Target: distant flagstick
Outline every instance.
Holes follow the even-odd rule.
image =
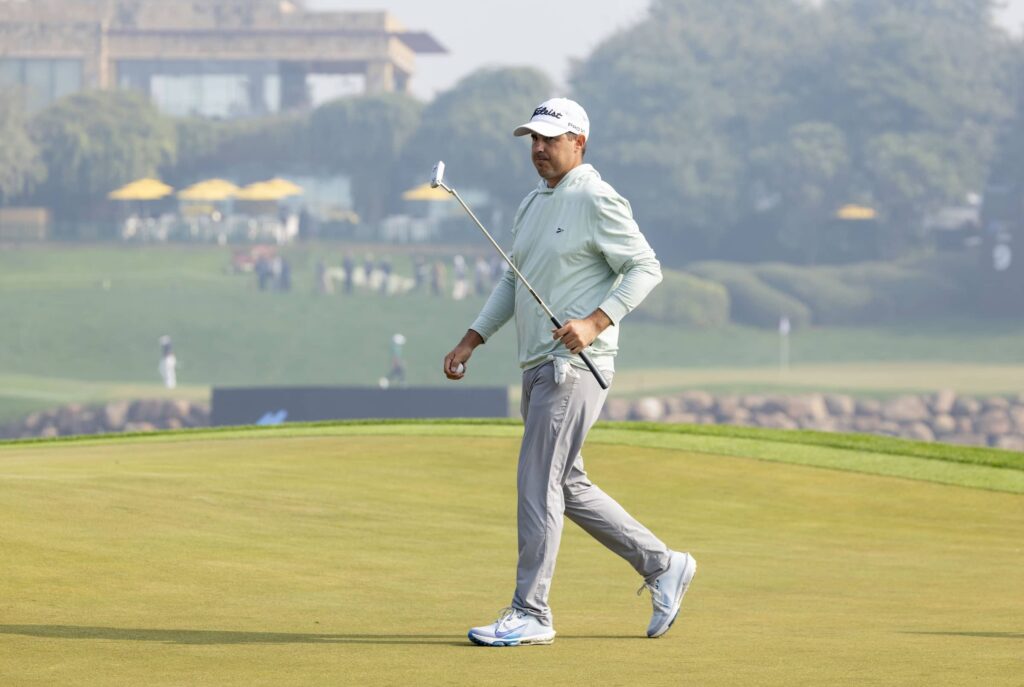
[[[493,238],[468,206],[454,189],[445,184],[443,180],[445,168],[444,161],[438,161],[433,169],[431,181],[431,188],[440,187],[453,196],[467,213],[513,271],[516,276],[526,288],[531,295],[542,308],[556,328],[562,328],[562,324],[544,301],[535,291],[526,279],[499,245]],[[585,351],[580,351],[579,355],[597,380],[602,389],[608,389],[608,383],[599,370]]]

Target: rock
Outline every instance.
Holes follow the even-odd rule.
[[[944,437],[943,442],[952,444],[974,446],[988,446],[987,438],[983,435],[970,433],[960,433]]]
[[[148,432],[156,430],[157,428],[154,424],[147,422],[127,422],[124,428],[124,432]]]
[[[968,397],[958,397],[954,403],[952,414],[955,416],[973,416],[979,413],[981,409],[981,404],[975,399]]]
[[[80,404],[70,404],[59,409],[57,413],[56,422],[57,428],[61,435],[69,435],[75,433],[77,417],[81,412],[83,408]]]
[[[688,412],[685,400],[679,395],[664,397],[664,402],[666,414],[669,415],[677,413],[683,413]]]
[[[192,426],[199,427],[204,427],[209,426],[211,410],[209,403],[196,402],[192,404],[189,418]]]
[[[945,414],[940,414],[932,418],[931,429],[935,434],[939,435],[954,434],[957,430],[957,421],[951,415]]]
[[[130,404],[126,401],[115,401],[106,404],[103,408],[101,415],[103,426],[108,430],[115,432],[122,431],[127,420]]]
[[[857,415],[853,420],[852,427],[854,431],[862,433],[878,433],[881,424],[881,420],[876,416]]]
[[[805,417],[798,420],[799,428],[818,431],[831,432],[839,431],[836,419],[829,417],[820,419]]]
[[[753,422],[758,426],[767,428],[782,429],[798,429],[799,427],[796,421],[784,414],[779,412],[772,413],[768,412],[758,412],[753,414]]]
[[[1024,452],[1024,436],[1014,435],[1010,436],[1002,436],[997,438],[993,445],[997,448],[1014,451]]]
[[[717,419],[715,415],[711,413],[701,413],[697,415],[697,424],[712,425],[718,424]]]
[[[986,412],[975,422],[975,427],[977,432],[991,435],[1002,435],[1011,434],[1015,428],[1009,414],[1006,410],[994,409]]]
[[[751,415],[751,411],[741,406],[737,406],[732,412],[727,414],[720,412],[716,414],[716,418],[719,423],[726,424],[744,424],[750,421]]]
[[[51,438],[56,437],[60,435],[58,428],[55,425],[49,424],[39,429],[36,435],[43,438]]]
[[[1009,415],[1015,426],[1016,430],[1020,433],[1024,434],[1024,406],[1017,406],[1015,405],[1008,411]]]
[[[902,435],[907,438],[919,441],[924,441],[931,442],[935,441],[935,435],[932,429],[924,422],[913,422],[903,428]]]
[[[665,405],[660,399],[652,397],[647,397],[639,400],[633,406],[630,418],[640,421],[656,422],[662,419],[665,415]]]
[[[186,420],[189,416],[191,411],[191,405],[187,400],[177,399],[171,399],[164,402],[163,417],[168,419],[173,418],[182,421]]]
[[[741,398],[741,404],[747,409],[751,411],[760,411],[767,400],[763,396],[757,395],[749,395]]]
[[[71,425],[71,435],[82,435],[93,434],[98,431],[98,419],[96,410],[91,408],[83,408],[80,412],[75,415]]]
[[[887,420],[897,422],[915,422],[928,420],[930,416],[928,408],[922,399],[917,396],[901,396],[885,402],[882,406],[882,416]]]
[[[742,410],[747,411],[742,407],[740,399],[734,396],[727,396],[716,399],[714,410],[717,417],[722,418],[730,418],[735,417],[738,411]]]
[[[959,417],[955,418],[957,422],[957,433],[964,434],[972,434],[975,430],[975,425],[974,420],[970,417]]]
[[[602,411],[605,419],[612,421],[626,421],[630,418],[631,403],[627,400],[616,398],[608,398]],[[194,423],[196,410],[194,406],[190,414],[190,418]],[[191,426],[200,426],[194,424]]]
[[[946,389],[938,392],[931,398],[931,406],[932,412],[938,415],[949,415],[952,411],[957,398],[956,393],[952,390]]]
[[[1003,397],[994,396],[992,397],[987,397],[981,401],[983,410],[985,411],[996,410],[1008,410],[1011,404],[1009,400]]]
[[[44,414],[41,412],[33,412],[23,422],[23,427],[30,432],[34,432],[40,429],[44,423]]]
[[[834,394],[827,394],[824,398],[828,411],[830,415],[840,417],[851,416],[856,413],[856,403],[852,397],[846,395]]]
[[[856,402],[856,414],[860,416],[877,416],[881,413],[882,405],[880,401],[873,399],[858,399]]]
[[[696,414],[690,413],[676,412],[678,413],[670,413],[663,418],[663,421],[667,423],[680,424],[697,424],[698,419]]]
[[[705,413],[713,411],[715,407],[715,398],[709,393],[701,391],[690,391],[683,393],[680,397],[684,403],[685,410],[696,413]]]
[[[883,434],[889,436],[898,437],[902,435],[902,428],[900,424],[894,421],[883,421],[879,423],[876,433]]]
[[[170,417],[165,420],[162,425],[162,429],[174,430],[183,428],[184,425],[182,420],[177,417]]]

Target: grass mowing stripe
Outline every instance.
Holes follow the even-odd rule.
[[[1024,494],[1024,455],[990,449],[934,445],[882,437],[705,425],[662,425],[651,423],[600,423],[587,438],[589,443],[638,445],[795,464],[932,482],[949,485]],[[0,458],[5,447],[48,447],[58,443],[90,445],[134,439],[149,442],[175,442],[248,438],[279,439],[322,436],[433,436],[516,437],[521,434],[521,424],[514,420],[441,420],[432,422],[412,420],[361,420],[339,422],[299,423],[270,427],[234,427],[123,435],[90,436],[0,443]],[[959,455],[962,451],[970,455],[965,458]]]
[[[983,465],[948,462],[919,457],[807,444],[695,434],[675,434],[640,432],[617,429],[594,429],[587,442],[671,449],[800,465],[859,473],[940,483],[948,485],[1013,493],[1024,494],[1024,472]]]

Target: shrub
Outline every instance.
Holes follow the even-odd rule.
[[[721,326],[729,322],[729,296],[725,286],[689,274],[665,269],[663,282],[658,286],[635,312],[634,317],[639,320],[671,324],[680,324],[706,328]]]
[[[702,262],[690,266],[690,271],[700,276],[723,285],[728,293],[731,309],[731,317],[735,322],[757,326],[772,328],[776,327],[781,317],[786,316],[793,327],[807,326],[811,321],[811,311],[803,302],[766,283],[758,277],[753,266],[719,262]]]
[[[842,280],[841,269],[829,267],[806,267],[775,263],[759,265],[754,268],[757,276],[768,285],[805,304],[810,310],[814,324],[848,324],[864,322],[872,317],[872,306],[875,295],[867,283],[847,283]]]

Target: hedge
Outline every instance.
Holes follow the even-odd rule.
[[[729,322],[729,294],[724,286],[686,273],[663,269],[664,280],[645,300],[632,316],[638,320],[707,328],[721,326]]]

